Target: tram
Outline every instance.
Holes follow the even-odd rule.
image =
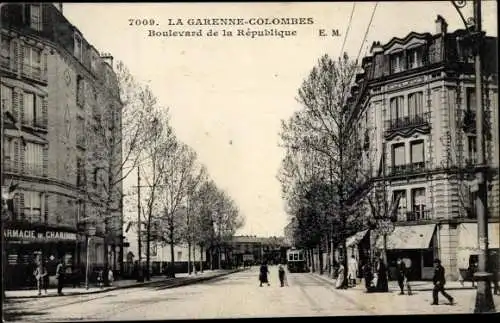
[[[294,248],[287,250],[287,267],[289,272],[293,273],[297,273],[308,272],[307,266],[305,258],[304,251],[300,249],[297,249]]]

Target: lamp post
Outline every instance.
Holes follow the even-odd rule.
[[[85,275],[86,279],[85,284],[87,291],[89,288],[89,254],[90,250],[89,246],[92,238],[95,234],[96,233],[96,229],[93,225],[89,227],[87,236],[86,251],[86,273]]]
[[[474,275],[478,283],[474,313],[495,312],[495,305],[493,299],[490,282],[492,278],[492,274],[488,272],[488,212],[487,189],[487,179],[488,165],[485,155],[485,146],[483,126],[483,122],[484,108],[482,102],[482,64],[481,60],[483,36],[482,27],[481,0],[473,0],[474,14],[474,18],[466,20],[461,11],[465,6],[467,2],[464,0],[458,1],[451,1],[464,23],[468,33],[466,37],[472,47],[474,56],[475,74],[476,112],[476,133],[477,163],[475,166],[475,179],[472,184],[472,189],[476,194],[475,201],[476,205],[479,245],[478,270]]]

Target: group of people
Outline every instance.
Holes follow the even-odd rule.
[[[259,276],[260,287],[263,287],[263,284],[268,284],[266,285],[270,286],[269,279],[268,275],[270,274],[267,262],[263,262],[261,266],[260,265]],[[280,283],[280,287],[288,286],[287,285],[286,273],[284,267],[281,263],[278,268],[278,274]]]
[[[36,268],[33,273],[35,280],[37,284],[38,296],[42,295],[42,290],[44,290],[46,296],[49,285],[50,284],[48,271],[46,265],[44,261],[39,261]],[[62,292],[65,283],[67,279],[66,274],[66,267],[64,263],[63,259],[60,259],[57,265],[55,273],[55,277],[57,281],[57,295],[64,295]],[[111,286],[114,280],[113,272],[110,268],[106,270],[99,270],[97,277],[98,285],[102,288],[104,285],[105,278],[107,278],[108,284]],[[73,287],[76,287],[76,281],[73,282]]]

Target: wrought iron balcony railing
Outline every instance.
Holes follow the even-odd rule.
[[[425,162],[417,162],[408,164],[400,165],[396,165],[388,167],[388,174],[386,175],[393,176],[407,175],[424,172],[427,170],[427,163]]]
[[[386,134],[387,134],[393,131],[401,130],[414,127],[422,126],[426,126],[430,125],[430,113],[424,113],[397,118],[395,118],[390,120],[386,120],[385,123]]]
[[[409,221],[414,221],[431,220],[431,214],[430,210],[424,209],[422,210],[415,210],[407,212],[406,217],[406,221],[411,222]]]

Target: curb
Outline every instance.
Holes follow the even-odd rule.
[[[207,281],[212,279],[221,277],[246,270],[237,269],[222,273],[209,276],[201,277],[195,277],[190,279],[189,277],[184,277],[187,279],[178,278],[178,280],[175,278],[169,278],[162,280],[151,281],[138,283],[124,286],[118,286],[110,287],[96,290],[81,292],[83,293],[70,292],[63,295],[62,297],[68,296],[89,295],[102,293],[116,290],[123,289],[137,288],[155,284],[159,284],[169,282],[174,282],[170,285],[164,286],[166,289],[179,287],[201,282]],[[21,296],[14,296],[6,297],[6,299],[31,299],[35,298],[38,299],[42,298],[61,297],[55,293],[50,295],[46,295],[41,297],[37,295]]]
[[[313,273],[311,274],[321,279],[330,284],[335,285],[335,281],[332,279],[323,276],[318,274]],[[468,287],[464,286],[465,287],[446,287],[446,290],[474,290],[477,288],[472,287]],[[411,287],[412,291],[431,291],[434,289],[430,287],[421,287],[413,286],[415,287]],[[366,291],[363,289],[358,289],[350,288],[347,290],[352,290],[362,292],[364,293]],[[391,290],[388,292],[392,292]]]

